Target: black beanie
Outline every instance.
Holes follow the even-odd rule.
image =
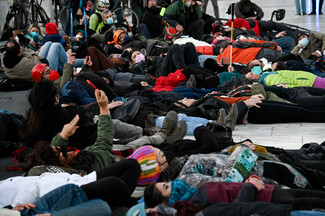
[[[298,44],[298,41],[299,37],[303,35],[307,35],[307,33],[299,30],[296,30],[294,33],[294,39],[296,44]]]

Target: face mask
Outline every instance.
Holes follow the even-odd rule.
[[[61,76],[54,70],[51,70],[49,78],[50,78],[50,80],[54,82],[56,80]]]
[[[309,43],[309,39],[308,38],[304,38],[300,40],[299,43],[301,45],[304,47],[306,47]]]
[[[38,37],[38,33],[36,32],[32,32],[29,34],[33,37]]]
[[[184,3],[185,8],[186,7],[190,7],[192,3],[192,2],[187,1],[185,2]]]
[[[145,61],[145,56],[142,54],[138,54],[135,59],[135,62],[138,63],[144,61]]]
[[[261,75],[262,74],[262,70],[261,66],[255,66],[251,69],[253,73],[257,75]]]
[[[99,9],[96,10],[99,12],[103,12],[105,10]]]
[[[75,36],[79,39],[83,39],[83,36],[81,35],[77,35]]]
[[[106,22],[107,24],[112,25],[114,23],[114,19],[111,17],[107,19]]]

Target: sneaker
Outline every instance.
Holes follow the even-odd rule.
[[[165,133],[167,136],[171,134],[174,130],[178,121],[178,117],[176,112],[175,111],[171,111],[166,114],[166,115],[161,128],[160,131],[161,132]]]
[[[222,109],[219,109],[218,113],[218,117],[216,121],[214,122],[217,124],[221,123],[222,124],[226,124],[226,116],[227,116],[226,112],[224,108],[220,108]]]
[[[165,142],[170,144],[182,139],[183,139],[186,134],[187,130],[187,124],[185,120],[179,120],[174,130],[167,138]]]
[[[238,116],[238,108],[237,104],[233,103],[231,108],[227,116],[226,117],[226,125],[230,127],[232,131],[234,131]]]

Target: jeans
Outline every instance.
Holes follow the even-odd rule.
[[[151,39],[152,37],[150,33],[146,24],[142,23],[140,24],[139,25],[137,30],[137,34],[138,33],[148,39]]]
[[[288,36],[284,36],[286,37],[283,37],[273,40],[275,42],[281,47],[283,52],[288,53],[290,53],[295,46],[296,46],[294,38]]]
[[[67,61],[67,56],[65,51],[63,47],[60,43],[55,43],[48,41],[50,42],[46,42],[41,48],[40,53],[39,51],[39,56],[41,56],[47,59],[49,63],[49,65],[52,70],[59,71],[63,71],[64,62],[65,64]],[[85,59],[76,59],[76,61],[74,65],[74,67],[82,67],[84,60]]]
[[[297,14],[306,13],[306,0],[295,0],[296,10],[297,10]],[[302,5],[299,4],[302,3]],[[302,13],[301,11],[302,8]]]
[[[21,212],[21,216],[30,216],[38,214],[49,213],[53,216],[65,216],[63,215],[76,216],[81,215],[85,216],[98,215],[103,216],[107,216],[111,215],[111,210],[107,203],[99,199],[96,199],[88,201],[88,199],[85,193],[79,186],[72,184],[67,184],[56,189],[46,194],[34,203],[36,206],[36,208],[26,209]]]
[[[217,56],[211,55],[199,55],[198,58],[200,66],[200,67],[204,67],[204,63],[207,59],[211,59],[216,60],[217,58]]]

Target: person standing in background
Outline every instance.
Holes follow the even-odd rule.
[[[215,18],[219,18],[219,13],[218,0],[211,0],[214,10]],[[208,3],[209,0],[203,0],[202,12],[205,13],[206,13],[206,11]]]

